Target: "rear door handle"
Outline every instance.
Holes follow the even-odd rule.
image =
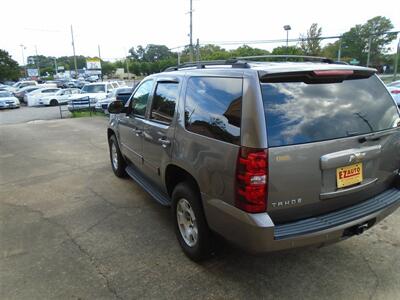
[[[171,144],[170,140],[168,140],[164,138],[159,138],[158,141],[162,144],[160,145],[164,148],[166,148]]]

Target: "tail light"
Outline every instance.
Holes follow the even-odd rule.
[[[392,90],[391,93],[394,94],[400,94],[400,90]]]
[[[241,147],[239,153],[236,170],[236,199],[235,203],[237,208],[250,213],[258,213],[266,211],[267,203],[267,191],[268,169],[268,151],[265,149],[258,149],[243,147]]]

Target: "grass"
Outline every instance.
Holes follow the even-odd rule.
[[[104,116],[106,115],[102,112],[97,112],[91,111],[93,112],[85,111],[73,111],[72,113],[71,111],[72,117],[73,118],[89,117],[98,116]]]

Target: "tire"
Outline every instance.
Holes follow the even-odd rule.
[[[209,257],[211,253],[211,233],[208,227],[201,203],[201,197],[194,185],[189,182],[182,182],[175,187],[172,194],[172,212],[175,231],[178,241],[184,253],[193,261],[198,262]]]
[[[49,106],[57,106],[58,105],[58,101],[56,99],[52,99],[49,104],[51,105]]]
[[[116,176],[122,178],[127,176],[126,171],[125,173],[126,163],[122,155],[117,142],[115,135],[112,135],[109,140],[109,146],[110,158],[112,169],[114,173]]]

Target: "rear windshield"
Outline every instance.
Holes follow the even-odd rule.
[[[350,80],[336,83],[328,83],[308,84],[301,82],[266,83],[261,84],[267,126],[268,142],[270,147],[290,145],[314,142],[370,133],[396,127],[399,120],[399,114],[393,100],[376,76],[367,78]]]

